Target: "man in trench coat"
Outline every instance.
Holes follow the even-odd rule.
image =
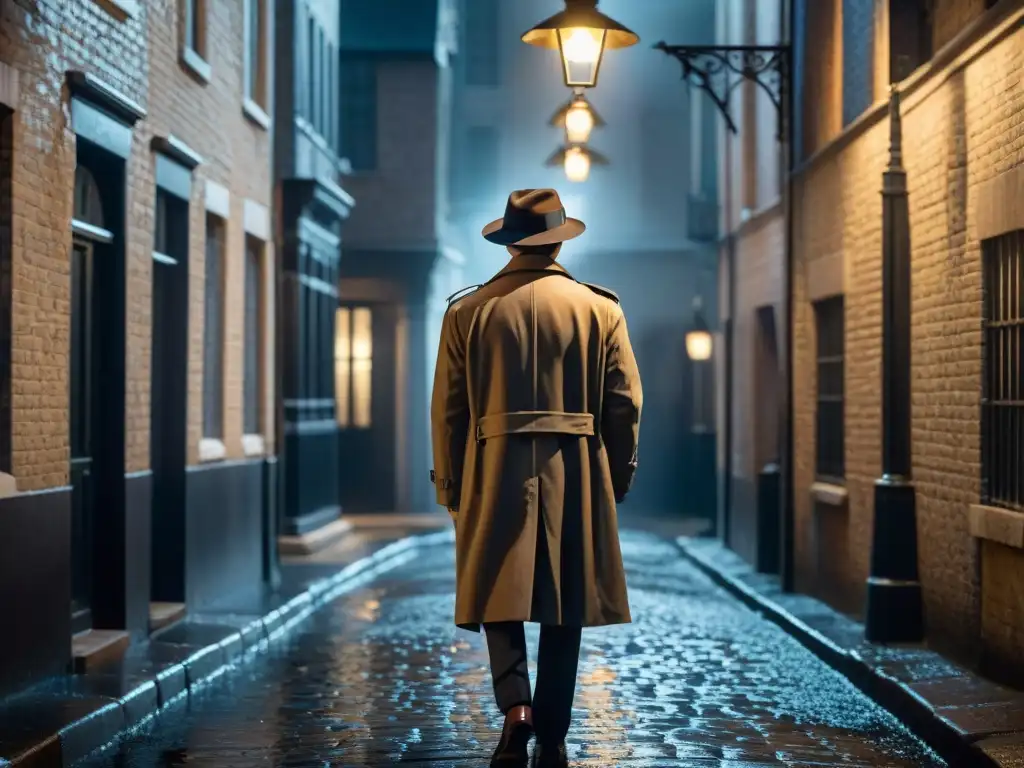
[[[564,741],[569,727],[577,674],[581,628],[631,622],[615,509],[629,491],[636,468],[642,389],[623,313],[614,292],[575,280],[556,260],[562,242],[582,234],[586,225],[567,216],[554,189],[519,190],[510,195],[504,217],[483,228],[485,239],[506,246],[513,258],[491,280],[449,305],[442,326],[431,405],[434,469],[431,473],[439,504],[449,509],[456,526],[456,625],[476,631],[485,628],[497,704],[507,719],[491,765],[526,765],[528,740],[536,726],[535,766],[567,766]],[[524,630],[525,620],[542,624],[535,696],[531,698]]]

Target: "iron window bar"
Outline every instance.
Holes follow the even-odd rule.
[[[777,112],[777,136],[780,142],[785,139],[785,128],[784,110],[787,106],[789,73],[791,64],[791,48],[787,45],[767,46],[753,45],[731,46],[717,46],[695,45],[691,46],[669,45],[662,41],[653,47],[675,58],[682,65],[682,80],[706,93],[721,113],[730,131],[735,134],[739,132],[731,113],[730,98],[733,90],[742,82],[752,82],[768,95]]]
[[[982,450],[981,473],[981,503],[1024,512],[1024,387],[1022,383],[1024,356],[1024,253],[1024,231],[1016,231],[985,241],[983,245],[983,376],[981,408],[982,414],[981,436]]]

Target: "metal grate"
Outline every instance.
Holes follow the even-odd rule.
[[[845,408],[844,361],[845,344],[844,311],[844,301],[842,295],[815,303],[815,312],[817,351],[816,464],[816,476],[822,480],[841,481],[845,476],[844,412]]]
[[[1024,388],[1021,381],[1024,356],[1024,309],[1022,305],[1022,273],[1024,269],[1024,231],[1017,231],[983,242],[984,295],[983,308],[984,358],[982,396],[982,503],[1024,511]]]

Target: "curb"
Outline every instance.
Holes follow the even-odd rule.
[[[944,717],[924,698],[903,682],[870,664],[858,652],[843,647],[809,625],[764,594],[737,578],[724,572],[695,544],[697,540],[679,536],[675,541],[683,555],[704,574],[747,606],[784,630],[820,659],[845,677],[863,693],[898,719],[916,736],[927,744],[952,766],[959,768],[996,768],[1012,764],[995,759],[979,747],[979,743]]]
[[[117,697],[69,695],[73,701],[81,699],[81,712],[42,741],[14,756],[0,757],[0,768],[51,768],[55,765],[70,765],[110,747],[152,722],[157,715],[181,703],[195,689],[215,679],[231,669],[250,662],[317,610],[338,597],[413,559],[419,548],[454,542],[454,530],[403,537],[346,566],[330,576],[309,584],[305,590],[262,617],[238,626],[220,622],[225,631],[217,640],[197,649],[190,648],[188,654]],[[31,691],[9,700],[16,714],[32,718]],[[218,616],[209,616],[210,623],[215,624]],[[30,703],[18,706],[22,698]]]

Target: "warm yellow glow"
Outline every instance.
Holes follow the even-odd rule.
[[[357,360],[368,360],[372,358],[372,330],[371,313],[368,308],[356,308],[353,313],[353,326],[352,359]]]
[[[353,313],[352,367],[352,423],[355,428],[368,428],[372,422],[372,404],[372,318],[370,308],[356,308]]]
[[[349,422],[351,365],[350,360],[350,321],[351,311],[346,308],[339,308],[336,312],[335,361],[335,384],[336,418],[339,427],[346,428]]]
[[[687,354],[691,360],[698,361],[705,361],[711,358],[713,343],[711,334],[706,331],[693,331],[686,334],[686,348]]]
[[[574,144],[586,143],[594,126],[594,118],[586,104],[580,104],[569,109],[566,114],[565,121],[566,134],[568,142]]]
[[[577,28],[558,31],[562,38],[562,53],[567,62],[580,64],[596,64],[600,57],[604,34],[603,30],[584,28]]]
[[[558,35],[566,85],[570,87],[593,87],[596,83],[604,48],[606,32],[602,29],[582,28],[558,29]]]
[[[564,170],[569,181],[576,182],[582,182],[588,179],[591,165],[589,156],[580,147],[572,147],[566,151],[564,162]]]

